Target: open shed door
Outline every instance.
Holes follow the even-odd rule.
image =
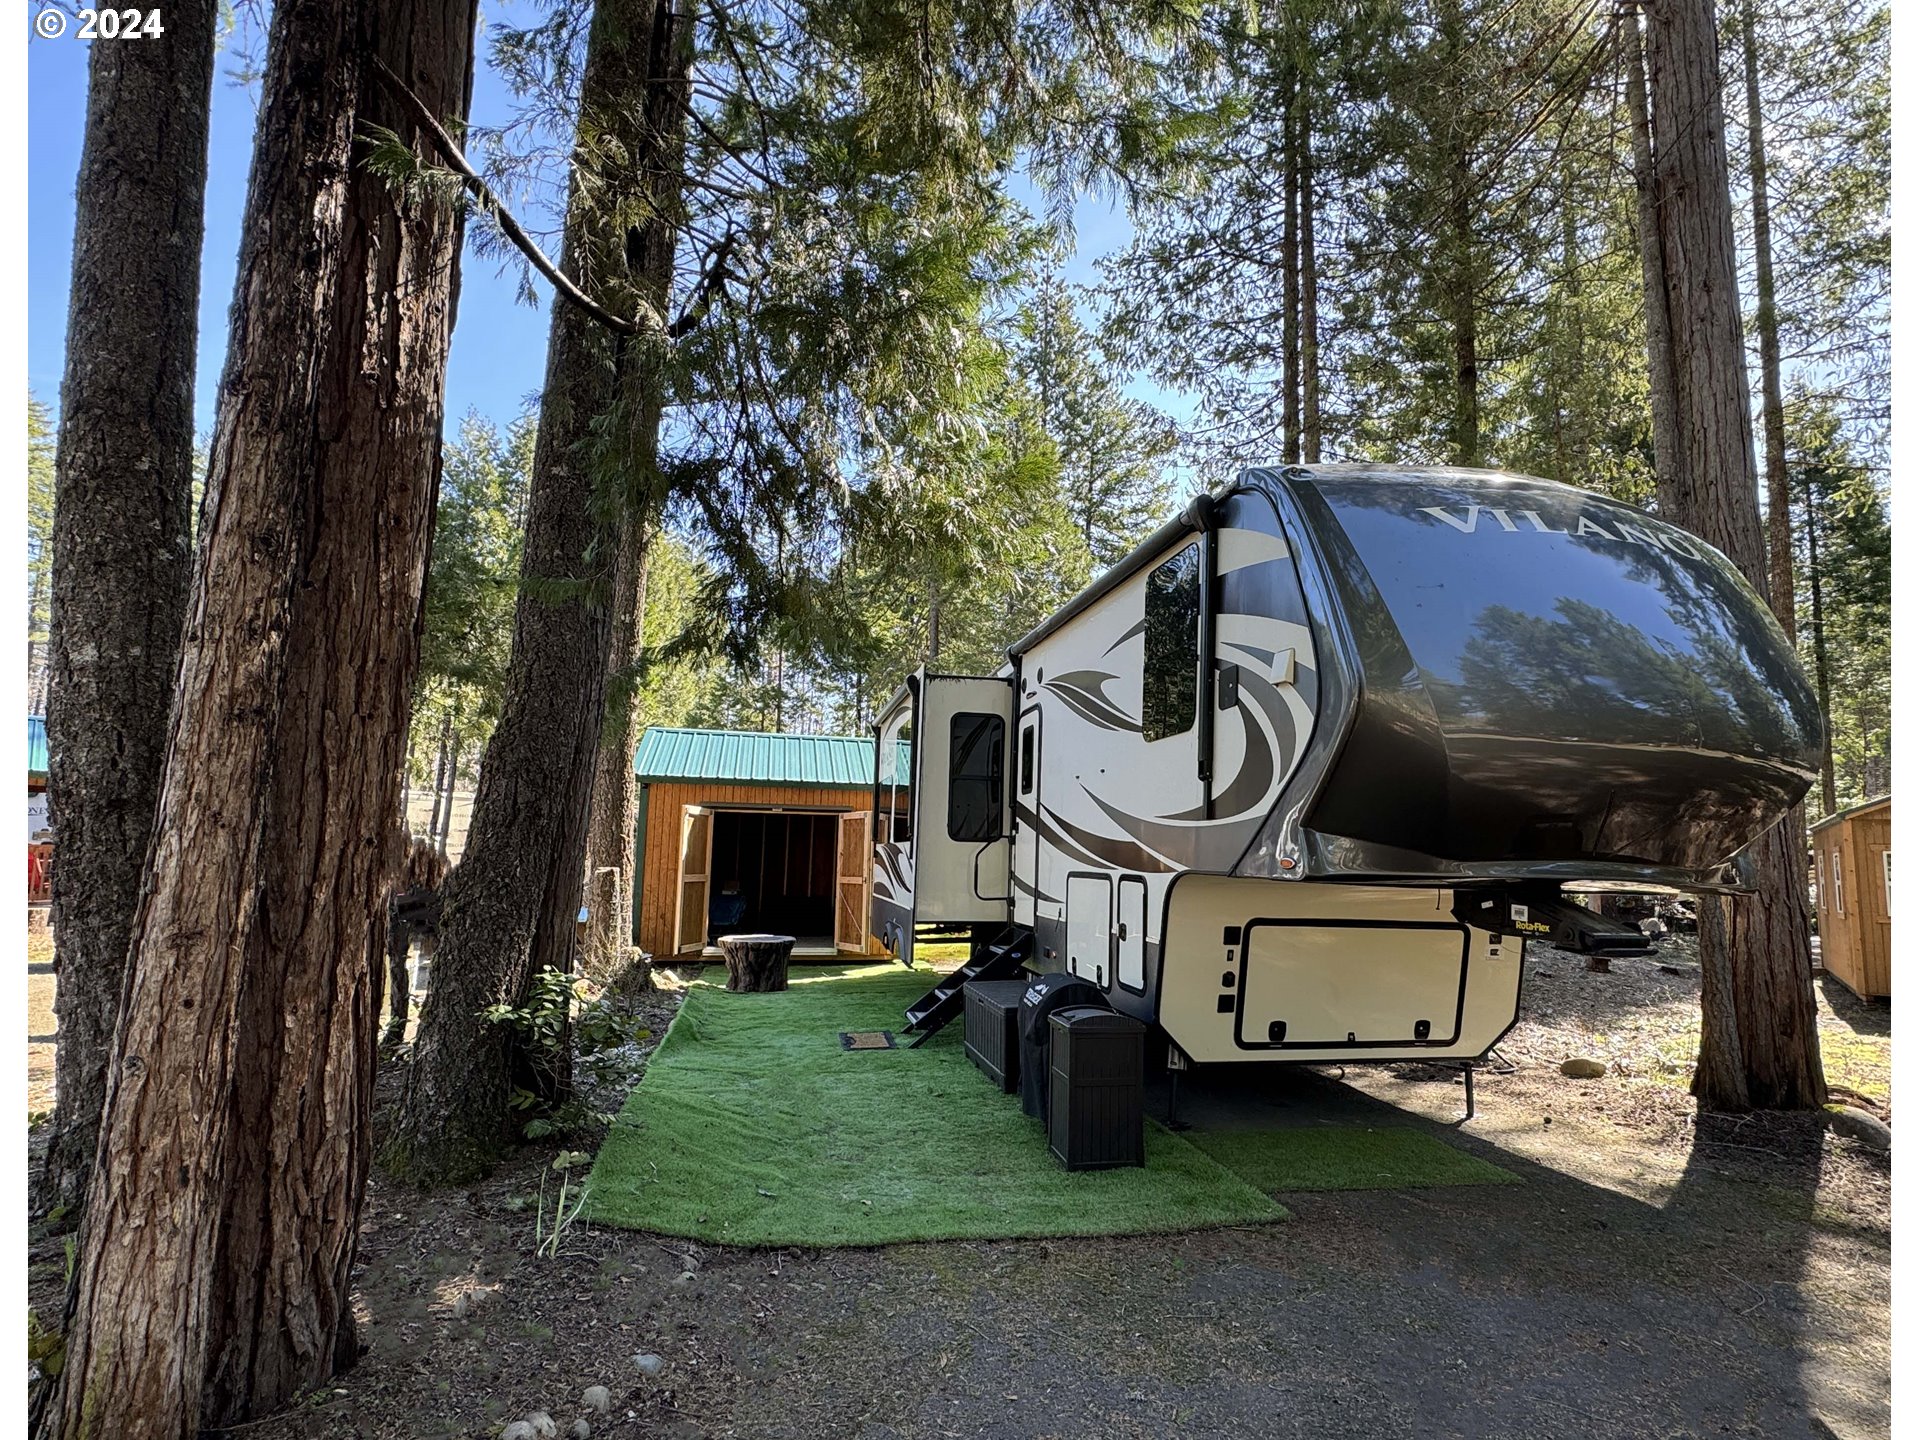
[[[839,829],[835,921],[835,944],[838,951],[864,954],[868,947],[869,888],[873,864],[872,848],[869,837],[870,815],[864,811],[847,811],[839,816]]]
[[[701,805],[683,806],[682,835],[675,934],[677,952],[704,949],[708,924],[712,826],[712,813]]]

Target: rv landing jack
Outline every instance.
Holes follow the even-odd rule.
[[[1475,1118],[1474,1072],[1476,1068],[1471,1060],[1462,1064],[1465,1081],[1465,1092],[1466,1110],[1463,1123]]]

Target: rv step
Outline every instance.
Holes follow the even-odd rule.
[[[909,1049],[920,1045],[963,1011],[965,986],[970,982],[1014,978],[1033,947],[1031,932],[1010,926],[970,959],[905,1010],[906,1031],[916,1033]]]

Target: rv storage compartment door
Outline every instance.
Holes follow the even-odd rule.
[[[1074,874],[1067,879],[1067,946],[1068,968],[1071,973],[1105,987],[1108,982],[1111,936],[1111,879],[1107,875]]]
[[[1311,921],[1254,920],[1246,928],[1240,979],[1236,1040],[1245,1049],[1304,1049],[1405,1047],[1410,1044],[1451,1045],[1458,1037],[1465,991],[1468,931],[1457,924],[1433,922],[1331,923]]]

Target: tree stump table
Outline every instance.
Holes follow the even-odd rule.
[[[784,991],[788,985],[788,961],[796,939],[792,936],[769,934],[735,934],[719,936],[717,942],[725,958],[728,975],[726,990],[740,992],[767,992]]]

